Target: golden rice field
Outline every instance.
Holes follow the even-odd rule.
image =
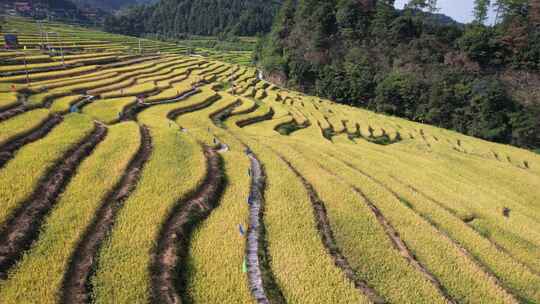
[[[132,38],[51,23],[45,25],[64,36],[65,60],[40,51],[36,25],[24,19],[10,19],[7,26],[16,30],[27,51],[0,51],[0,303],[404,303],[540,303],[540,155],[514,147],[487,142],[447,130],[379,114],[281,88],[258,78],[255,68],[214,59],[234,56],[186,56],[178,46],[145,40],[145,53],[134,52],[139,42]],[[30,62],[21,65],[21,55]]]

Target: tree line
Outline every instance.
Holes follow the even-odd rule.
[[[268,76],[281,84],[343,103],[438,126],[488,140],[534,149],[540,148],[540,0],[475,0],[474,22],[465,25],[454,22],[441,22],[437,12],[437,0],[410,0],[403,11],[394,9],[394,0],[285,0],[268,35],[261,39],[256,51],[255,59]],[[497,23],[492,26],[485,25],[490,7],[494,7],[497,13]]]
[[[184,38],[187,34],[215,36],[221,35],[254,36],[259,33],[267,33],[270,29],[275,15],[281,1],[253,0],[162,0],[154,4],[133,6],[114,16],[108,17],[105,22],[105,31],[136,36],[141,36],[145,34],[157,34],[164,38]]]

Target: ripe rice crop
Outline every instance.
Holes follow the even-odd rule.
[[[49,115],[49,111],[44,109],[36,109],[38,110],[31,111],[15,117],[6,121],[0,123],[0,130],[3,130],[0,134],[0,146],[20,135],[21,135],[37,127],[43,123],[47,119]]]
[[[160,227],[173,207],[180,202],[201,183],[205,171],[205,162],[200,147],[190,138],[181,134],[177,128],[171,128],[162,116],[154,116],[151,111],[139,115],[140,121],[149,127],[153,142],[153,151],[142,174],[137,188],[124,203],[124,207],[120,212],[113,231],[110,237],[103,246],[96,274],[92,281],[96,301],[102,303],[148,302],[150,293],[150,274],[149,269],[150,255],[154,248]]]
[[[119,180],[128,163],[139,147],[139,137],[137,125],[133,123],[125,123],[111,127],[107,137],[81,165],[79,172],[73,179],[57,204],[57,208],[51,214],[42,228],[43,232],[39,240],[10,274],[10,280],[0,283],[0,303],[22,303],[31,301],[38,298],[41,303],[57,303],[59,299],[63,276],[68,267],[70,257],[86,229],[90,224],[97,209],[106,195]],[[23,291],[19,288],[22,286],[33,286]]]
[[[16,94],[11,92],[12,93],[0,93],[0,110],[8,108],[13,106],[17,104],[18,103],[17,96]]]
[[[83,109],[83,113],[88,115],[99,121],[109,124],[120,119],[120,115],[127,106],[137,103],[136,97],[121,97],[123,98],[104,99],[95,101],[90,104]]]
[[[61,124],[54,129],[49,135],[42,139],[26,146],[17,152],[16,158],[9,162],[0,172],[0,195],[3,199],[0,211],[0,225],[3,225],[14,209],[18,207],[22,200],[26,199],[30,195],[42,176],[49,169],[53,166],[55,161],[92,131],[94,126],[90,119],[86,116],[75,114],[69,114]]]
[[[54,113],[59,113],[68,112],[73,104],[79,101],[85,97],[81,95],[70,95],[72,96],[67,96],[56,99],[52,104],[50,108],[50,111]]]

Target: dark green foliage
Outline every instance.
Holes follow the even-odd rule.
[[[133,35],[137,36],[142,35],[145,31],[145,22],[150,16],[150,12],[148,8],[144,6],[135,6],[130,8],[122,14],[117,16],[112,15],[108,16],[105,20],[104,26],[106,30],[110,32],[123,34],[128,35]]]
[[[394,19],[390,26],[389,30],[391,37],[395,42],[399,42],[406,43],[421,36],[423,28],[423,25],[418,17],[404,15]]]
[[[396,11],[391,0],[367,1],[347,0],[287,0],[282,8],[270,34],[261,39],[256,49],[255,60],[268,74],[285,75],[288,86],[350,105],[359,106],[421,122],[432,124],[489,140],[531,148],[540,147],[540,112],[531,105],[523,106],[507,90],[508,82],[500,75],[506,70],[525,69],[529,72],[540,72],[540,28],[531,25],[540,24],[540,14],[530,17],[523,0],[501,0],[494,3],[501,6],[501,23],[494,27],[483,26],[485,1],[477,1],[477,23],[466,25],[446,21],[440,16],[432,13],[436,7],[436,1],[412,1],[405,11]]]
[[[509,101],[501,84],[497,81],[491,81],[482,79],[474,82],[472,86],[470,101],[465,115],[469,116],[468,123],[468,133],[473,136],[479,137],[494,141],[505,142],[509,142],[509,113],[513,113],[515,105]]]
[[[49,10],[35,10],[30,13],[22,13],[23,16],[27,17],[31,17],[39,20],[44,19],[49,17],[57,21],[68,22],[74,22],[82,24],[88,23],[89,21],[81,12],[73,0],[34,0],[29,2],[34,6],[41,5],[45,5],[43,6]],[[0,8],[7,4],[11,5],[16,1],[10,0],[0,0]],[[0,9],[0,13],[2,13],[2,9]]]
[[[341,103],[357,106],[367,106],[369,101],[375,96],[375,91],[376,83],[375,79],[376,73],[375,67],[371,64],[367,55],[359,48],[352,48],[346,52],[343,63],[339,65],[329,65],[323,66],[315,87],[318,95],[326,96]]]
[[[504,46],[497,37],[494,29],[483,26],[477,26],[475,25],[468,28],[461,37],[457,40],[457,44],[460,50],[461,50],[468,55],[468,57],[484,66],[489,65],[500,65],[504,64],[508,54],[508,50],[505,49]]]
[[[413,118],[415,117],[416,109],[423,102],[422,99],[423,98],[422,94],[425,89],[423,84],[416,79],[414,75],[395,72],[389,74],[385,79],[380,82],[376,89],[376,97],[374,101],[375,108],[380,112],[388,113],[392,115]]]
[[[86,6],[110,11],[111,10],[116,10],[132,5],[154,2],[156,1],[150,0],[73,0],[74,3],[81,7],[86,7]]]
[[[132,7],[123,12],[118,16],[113,16],[108,19],[105,25],[106,30],[112,32],[138,36],[147,33],[158,34],[168,38],[177,38],[183,34],[207,35],[214,36],[224,33],[242,36],[252,36],[258,33],[265,33],[269,31],[274,17],[278,9],[279,1],[251,0],[162,0],[152,5],[144,5]]]
[[[256,41],[243,41],[238,39],[238,37],[220,37],[219,35],[217,39],[204,37],[200,39],[197,36],[195,37],[186,36],[179,39],[175,39],[174,41],[182,45],[187,46],[190,48],[196,48],[213,49],[219,51],[253,51],[256,45]],[[154,38],[151,34],[148,38]]]
[[[510,125],[512,126],[511,143],[518,146],[533,148],[540,147],[540,125],[539,121],[540,113],[540,106],[534,106],[536,107],[531,107],[525,111],[523,110],[518,110],[511,114],[510,119]],[[540,154],[540,149],[535,150]]]
[[[76,1],[68,0],[33,0],[35,1],[30,1],[34,4],[44,4],[50,8],[52,9],[67,10],[76,10],[77,8],[74,3]],[[7,3],[13,3],[14,1],[1,0],[0,4]]]
[[[474,12],[475,22],[480,24],[484,24],[487,20],[489,12],[489,8],[491,4],[491,0],[475,0],[475,5]]]
[[[294,123],[289,123],[281,125],[275,130],[282,135],[290,135],[295,132],[304,128],[306,127],[304,126],[296,124],[298,123],[292,122]]]

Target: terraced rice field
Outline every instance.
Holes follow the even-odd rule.
[[[34,24],[20,18],[8,21],[31,47],[26,56],[32,61],[27,75],[20,63],[21,52],[0,51],[0,303],[431,303],[540,303],[540,154],[487,142],[449,131],[342,105],[278,87],[257,77],[256,69],[209,58],[162,51],[164,44],[145,40],[147,52],[137,55],[120,36],[54,24],[47,25],[71,37],[64,46],[71,52],[63,61],[40,52]]]

